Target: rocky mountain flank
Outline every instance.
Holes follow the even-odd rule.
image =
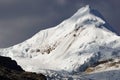
[[[0,56],[0,80],[46,80],[46,77],[42,74],[38,74],[30,72],[26,72],[18,65],[17,65],[16,61],[12,60],[10,59],[12,58],[4,57]]]

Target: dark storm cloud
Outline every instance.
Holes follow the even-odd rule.
[[[34,34],[38,32],[39,30],[55,26],[65,19],[66,19],[73,15],[78,9],[87,4],[100,11],[102,14],[106,19],[116,30],[120,31],[119,27],[120,23],[119,24],[120,18],[119,19],[120,9],[119,11],[120,4],[119,6],[120,1],[118,0],[0,0],[0,47],[7,47],[23,41],[30,37]]]

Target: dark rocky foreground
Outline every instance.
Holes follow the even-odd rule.
[[[11,60],[11,58],[5,57],[0,56],[0,80],[46,80],[46,77],[42,74],[38,74],[30,72],[26,72],[18,65],[17,64],[14,60]]]

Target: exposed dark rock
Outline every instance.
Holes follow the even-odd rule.
[[[26,72],[19,66],[17,64],[14,60],[10,60],[12,59],[7,57],[1,57],[0,55],[0,80],[46,80],[46,77],[42,74],[38,74],[30,72]]]
[[[4,57],[0,56],[0,65],[10,69],[19,71],[23,71],[23,69],[18,65],[17,65],[16,61],[12,60],[10,60],[12,59],[8,57]]]

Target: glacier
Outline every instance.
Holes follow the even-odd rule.
[[[68,73],[72,75],[77,73],[81,74],[86,68],[94,64],[99,61],[102,61],[110,59],[119,59],[120,57],[120,38],[115,31],[112,31],[110,26],[106,26],[106,21],[101,17],[96,15],[91,8],[87,5],[88,6],[83,7],[76,12],[73,16],[68,19],[64,20],[63,22],[58,25],[54,27],[43,30],[42,30],[29,39],[23,42],[8,48],[6,48],[0,49],[0,55],[10,57],[18,63],[25,71],[29,71],[38,73],[42,73],[46,74],[50,73],[57,74],[57,72],[60,74],[66,74]],[[80,78],[82,79],[80,80],[88,80],[86,79]],[[91,75],[87,76],[88,77]]]

